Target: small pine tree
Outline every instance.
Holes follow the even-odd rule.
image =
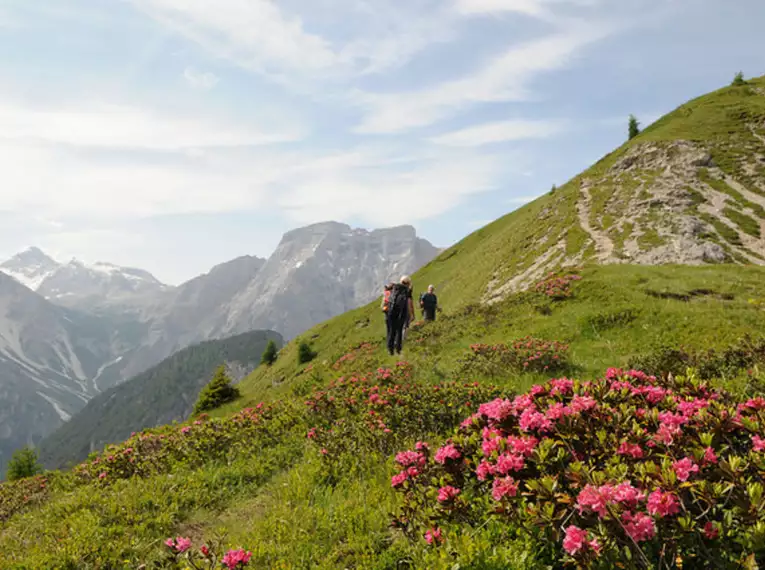
[[[277,350],[275,342],[270,339],[262,355],[261,360],[261,365],[265,365],[270,366],[276,361],[277,357]]]
[[[213,378],[204,388],[200,394],[194,409],[194,414],[196,414],[217,408],[223,404],[232,401],[240,396],[238,388],[232,385],[231,380],[227,375],[225,366],[221,365],[217,369]]]
[[[628,128],[628,132],[629,140],[631,140],[640,134],[639,123],[637,119],[634,115],[630,115],[629,120]]]
[[[744,78],[743,72],[740,71],[734,76],[734,80],[732,82],[732,86],[743,86],[747,84],[747,83]]]
[[[309,362],[315,358],[316,354],[306,342],[301,342],[298,348],[298,360],[299,364],[303,364]]]
[[[36,451],[29,447],[25,447],[14,452],[8,466],[6,477],[7,481],[12,481],[36,475],[42,472],[42,469],[38,462],[38,455]]]
[[[554,194],[556,192],[557,188],[558,187],[554,184],[553,183],[551,190],[550,189],[550,194]]]

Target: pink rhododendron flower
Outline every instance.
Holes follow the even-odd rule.
[[[438,497],[438,501],[444,503],[453,501],[461,492],[461,490],[457,488],[448,485],[439,489]]]
[[[432,545],[436,545],[440,544],[443,540],[442,536],[442,532],[440,528],[436,527],[426,531],[424,537],[427,544]]]
[[[598,514],[600,518],[606,516],[608,503],[613,500],[614,490],[610,485],[604,485],[598,488],[588,484],[579,494],[577,500],[577,506],[581,514],[587,509]]]
[[[644,454],[642,449],[639,444],[635,444],[627,442],[623,442],[620,446],[617,451],[618,454],[632,457],[636,459],[642,458]]]
[[[573,381],[569,379],[565,378],[559,379],[552,379],[550,382],[551,387],[550,394],[553,395],[565,395],[569,393],[573,392]]]
[[[250,551],[245,552],[242,548],[237,550],[229,550],[220,562],[230,570],[235,570],[248,564],[252,555]]]
[[[585,547],[585,543],[588,532],[573,525],[571,525],[565,529],[565,537],[563,541],[563,546],[567,553],[573,556],[579,552]]]
[[[754,451],[765,451],[765,439],[760,438],[760,437],[755,435],[752,438],[753,447]]]
[[[484,439],[482,443],[482,449],[484,456],[488,457],[491,456],[493,452],[498,452],[500,448],[501,440],[499,437],[495,437],[488,439]]]
[[[472,415],[471,415],[461,422],[460,426],[461,428],[466,429],[472,427],[476,421],[477,420],[481,417],[481,413],[476,413]]]
[[[486,461],[482,461],[476,469],[476,473],[477,477],[480,481],[484,481],[490,476],[494,474],[494,469],[492,465]]]
[[[719,535],[719,531],[715,524],[710,521],[705,524],[703,531],[705,538],[712,540],[716,539]]]
[[[673,468],[677,476],[678,480],[683,482],[687,481],[692,473],[697,473],[699,470],[698,466],[689,458],[685,458],[678,461],[673,462]]]
[[[519,437],[509,436],[507,439],[508,446],[516,453],[523,455],[525,457],[530,457],[533,453],[539,441],[538,439],[532,436],[524,437]]]
[[[429,444],[426,442],[418,441],[415,445],[415,449],[418,451],[423,452],[429,450]]]
[[[679,502],[676,496],[672,493],[664,493],[660,488],[651,493],[648,498],[647,509],[650,514],[662,517],[677,514],[679,511]]]
[[[492,495],[495,501],[499,501],[506,496],[512,497],[516,496],[518,488],[516,483],[512,477],[507,476],[507,477],[495,479],[493,482]]]
[[[761,397],[757,397],[747,401],[743,406],[756,410],[760,410],[765,409],[765,398]]]
[[[169,537],[164,543],[175,552],[178,553],[183,553],[191,548],[191,540],[187,538],[181,537],[179,536],[174,539]]]
[[[326,455],[328,454],[328,450],[326,448],[322,448],[320,451],[320,452],[322,455]]]
[[[208,558],[212,555],[209,549],[206,545],[204,545],[200,547],[200,551],[202,555],[206,558]]]
[[[543,386],[536,384],[538,385],[533,385],[530,390],[531,395],[534,397],[544,394],[545,394],[546,390]]]
[[[181,431],[184,434],[188,434],[191,430],[192,429],[190,426],[186,426],[182,428]]]
[[[593,397],[587,396],[580,396],[576,395],[578,396],[574,396],[569,406],[571,410],[575,413],[580,413],[592,410],[597,408],[597,403]]]
[[[628,536],[638,543],[644,541],[649,540],[655,536],[656,529],[653,519],[649,516],[643,513],[637,513],[625,512],[622,516],[622,521]]]
[[[677,426],[665,423],[661,423],[657,432],[656,436],[656,440],[668,446],[674,444],[674,438],[682,433],[681,428]]]
[[[703,458],[704,463],[711,464],[718,464],[718,458],[715,453],[713,447],[707,447],[704,453]]]
[[[513,412],[513,404],[510,400],[498,398],[490,402],[479,405],[479,413],[493,420],[500,422],[509,417]]]
[[[407,479],[407,471],[403,471],[391,477],[391,486],[394,488],[400,488]]]
[[[522,413],[519,419],[519,426],[524,431],[538,430],[542,432],[552,430],[552,425],[550,420],[546,418],[544,414],[540,413],[530,407]]]
[[[107,477],[107,473],[105,472],[101,472],[99,475],[99,479],[102,480],[106,478]]]
[[[397,463],[403,467],[416,466],[424,466],[426,462],[425,456],[418,452],[414,451],[406,451],[400,453],[396,455],[395,459]]]
[[[700,411],[708,407],[710,402],[708,400],[696,398],[696,399],[692,401],[688,401],[678,402],[677,407],[678,411],[688,418],[692,418],[694,416]]]
[[[437,463],[444,464],[449,460],[458,460],[462,458],[461,452],[452,444],[447,444],[438,450],[435,456],[435,460]]]
[[[566,413],[569,409],[565,407],[563,403],[557,402],[550,405],[545,413],[545,417],[552,421],[556,421],[563,417]]]
[[[500,474],[505,475],[511,471],[519,471],[523,469],[525,464],[523,457],[519,455],[506,453],[498,457],[495,468],[495,472]]]
[[[681,414],[675,414],[671,412],[664,412],[659,414],[659,418],[660,422],[669,426],[675,427],[679,427],[688,422],[688,418]]]
[[[634,508],[638,502],[645,499],[645,494],[635,487],[629,482],[625,481],[616,486],[613,490],[613,500],[623,504],[630,508]]]
[[[307,438],[310,439],[314,439],[316,436],[316,428],[312,428],[308,431],[307,436]]]

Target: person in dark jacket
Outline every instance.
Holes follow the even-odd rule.
[[[421,297],[420,304],[423,311],[423,316],[426,321],[435,321],[438,304],[437,297],[435,294],[433,285],[429,285],[427,292]]]
[[[412,284],[411,279],[407,276],[403,276],[400,282],[394,286],[391,292],[387,315],[387,329],[388,333],[387,342],[387,347],[390,354],[401,353],[404,336],[404,329],[411,317],[414,317],[414,307],[412,297]]]

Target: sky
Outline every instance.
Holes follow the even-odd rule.
[[[628,114],[633,113],[646,125],[691,98],[728,84],[739,69],[749,76],[765,75],[765,2],[759,0],[205,0],[0,0],[0,260],[34,244],[61,260],[104,261],[146,269],[165,282],[175,285],[239,255],[269,256],[286,230],[330,219],[369,229],[409,224],[437,246],[446,246],[564,182],[625,141]]]

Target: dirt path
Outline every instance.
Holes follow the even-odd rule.
[[[614,249],[614,245],[611,239],[603,232],[592,227],[589,222],[590,214],[591,197],[589,191],[589,187],[583,185],[580,189],[581,196],[577,203],[577,211],[580,224],[582,228],[589,236],[594,243],[597,252],[596,258],[599,262],[603,262],[611,258]]]

